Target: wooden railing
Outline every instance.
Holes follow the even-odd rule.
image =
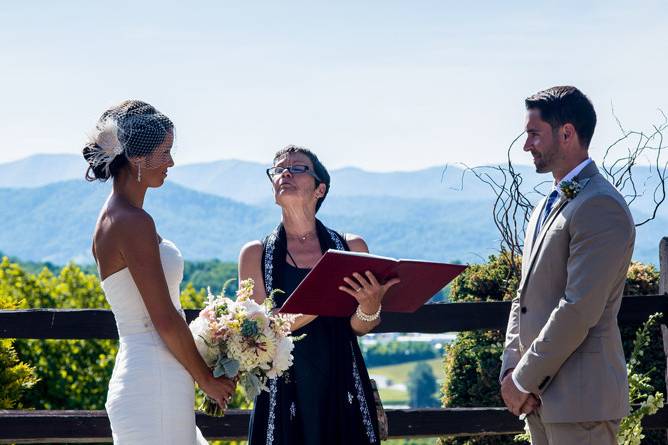
[[[503,407],[481,407],[477,408],[401,409],[387,410],[390,437],[430,437],[446,435],[462,436],[517,433],[523,431],[523,423]],[[106,412],[100,411],[0,410],[0,443],[111,442],[111,432]],[[113,314],[107,310],[71,310],[33,309],[29,310],[0,311],[0,338],[63,339],[109,339],[118,338]],[[506,302],[430,304],[411,314],[384,313],[381,324],[373,331],[377,333],[395,332],[439,333],[486,329],[504,329],[507,321],[510,304]],[[668,313],[668,299],[665,293],[668,287],[668,237],[661,241],[661,268],[660,295],[632,296],[623,299],[618,321],[620,325],[639,325],[655,312]],[[207,439],[242,439],[246,437],[250,412],[246,410],[231,410],[222,418],[214,418],[198,413],[197,423]],[[668,429],[668,409],[662,409],[655,415],[645,418],[643,424],[646,429]],[[196,310],[188,310],[185,315],[189,321],[198,315]]]

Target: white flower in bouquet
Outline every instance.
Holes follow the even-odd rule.
[[[276,378],[291,367],[293,363],[293,359],[292,352],[294,348],[294,344],[292,340],[287,338],[281,338],[279,341],[277,346],[276,357],[273,362],[273,366],[267,371],[267,377],[271,379]]]
[[[254,282],[250,279],[240,282],[235,301],[224,296],[225,283],[222,295],[215,296],[210,293],[207,305],[190,325],[199,352],[216,377],[224,376],[231,379],[238,379],[244,389],[247,399],[252,400],[263,390],[267,390],[267,379],[280,377],[293,363],[292,353],[294,346],[290,328],[295,316],[272,313],[274,292],[267,298],[264,304],[259,304],[252,299]],[[206,397],[202,408],[210,415],[223,415],[224,411],[212,400]]]
[[[258,316],[266,321],[268,317],[265,307],[260,305],[252,299],[245,299],[241,301],[238,301],[239,305],[239,310],[244,313],[249,317],[255,318]]]
[[[205,318],[197,317],[190,325],[190,329],[193,335],[196,347],[201,356],[209,367],[213,367],[216,362],[218,355],[218,348],[214,346],[214,343],[212,333],[209,329],[209,324]]]
[[[272,331],[269,330],[270,336],[267,336],[261,325],[263,321],[259,316],[257,319],[245,318],[241,323],[239,330],[230,336],[227,346],[229,356],[234,358],[240,361],[240,369],[243,371],[252,371],[256,368],[262,368],[266,365],[272,362],[276,352],[276,339]]]

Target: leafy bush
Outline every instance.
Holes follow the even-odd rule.
[[[506,252],[502,252],[498,255],[490,255],[487,263],[471,265],[451,283],[451,288],[449,298],[450,302],[483,301],[499,301],[512,300],[519,285],[519,278],[510,266],[510,258]]]
[[[39,409],[103,409],[106,396],[106,386],[111,374],[117,349],[117,340],[30,340],[20,339],[15,342],[17,351],[22,360],[33,365],[40,380],[23,398],[23,403],[27,406]],[[72,264],[62,268],[58,276],[54,275],[50,270],[44,269],[37,275],[26,272],[19,266],[4,259],[0,265],[0,294],[8,294],[21,301],[21,308],[108,308],[96,276],[84,274],[78,267]]]
[[[224,285],[228,280],[237,278],[237,264],[229,262],[223,262],[219,260],[208,260],[210,261],[185,262],[183,282],[184,286],[191,285],[196,290],[205,289],[210,286],[213,293],[219,293]],[[235,279],[228,287],[228,290],[233,293],[237,291],[237,284]]]
[[[459,333],[456,340],[447,346],[445,357],[445,377],[442,389],[444,406],[504,406],[499,391],[498,377],[501,364],[500,359],[503,348],[504,333],[497,330],[490,331],[468,331]],[[514,297],[519,281],[512,274],[508,257],[504,252],[497,256],[490,256],[487,263],[472,265],[453,282],[450,298],[451,302],[478,301],[498,301],[509,300]]]
[[[658,323],[650,323],[647,328],[649,338],[654,340],[645,345],[642,351],[642,359],[634,364],[634,371],[639,375],[646,376],[647,384],[663,393],[665,398],[665,392],[666,358],[663,350],[662,333]],[[632,262],[629,268],[625,290],[625,295],[645,295],[658,294],[660,274],[653,265],[636,262]],[[626,360],[630,363],[636,335],[642,327],[641,325],[625,325],[621,330]],[[644,432],[643,445],[658,445],[665,444],[666,432],[656,430]]]
[[[17,339],[15,346],[21,360],[34,366],[36,374],[40,380],[22,399],[23,406],[39,409],[103,409],[106,398],[107,386],[111,374],[118,347],[117,340],[31,340]],[[17,264],[4,257],[0,264],[0,295],[22,302],[19,308],[109,308],[96,275],[87,274],[74,264],[67,265],[56,275],[46,268],[37,274],[28,273]],[[192,285],[186,285],[181,297],[183,308],[201,308],[206,298],[205,290],[196,291]],[[229,407],[242,407],[242,397],[238,392]]]
[[[646,295],[657,294],[659,290],[659,284],[660,274],[652,264],[645,264],[634,261],[630,265],[627,274],[627,280],[625,285],[624,294],[627,295]]]
[[[504,406],[499,392],[498,377],[501,364],[499,358],[503,349],[503,340],[497,331],[471,331],[460,333],[455,341],[448,345],[445,357],[445,375],[442,392],[442,401],[444,406],[451,407]]]
[[[654,314],[638,330],[634,339],[632,352],[627,366],[628,370],[630,391],[630,403],[641,405],[637,408],[632,408],[631,414],[622,420],[618,436],[620,445],[639,445],[644,438],[653,442],[661,437],[654,434],[650,437],[643,433],[641,422],[644,416],[654,414],[664,406],[664,395],[662,391],[656,391],[657,387],[652,385],[649,373],[638,372],[639,365],[644,362],[644,353],[651,342],[650,335],[652,328],[657,327],[662,314]],[[664,432],[659,432],[662,436]]]
[[[468,331],[458,333],[456,340],[447,346],[444,359],[445,375],[442,391],[442,402],[444,407],[503,406],[498,380],[501,364],[500,358],[503,349],[504,335],[500,330],[491,331]],[[467,270],[455,279],[451,285],[450,302],[487,301],[500,301],[513,299],[519,280],[513,275],[507,254],[502,253],[490,256],[487,263],[471,265]],[[502,445],[514,443],[512,435],[458,438],[446,437],[439,439],[440,445]]]
[[[13,346],[13,340],[9,339],[0,339],[0,409],[22,409],[23,405],[20,401],[22,394],[33,386],[37,381],[32,367],[20,361],[16,352]],[[9,310],[16,309],[18,305],[15,301],[6,296],[0,295],[0,310]]]
[[[189,283],[193,286],[195,290],[205,289],[210,286],[213,293],[221,292],[220,291],[224,283],[228,280],[237,276],[237,267],[236,263],[228,262],[223,262],[216,259],[205,261],[185,261],[184,266],[184,273],[182,286],[184,290]],[[52,272],[55,276],[59,274],[63,266],[48,262],[21,261],[15,258],[9,257],[9,262],[18,264],[22,270],[29,273],[38,274],[45,268]],[[95,264],[87,264],[85,265],[78,265],[81,271],[87,274],[97,275],[97,268]],[[236,282],[232,282],[229,287],[230,292],[236,292]],[[443,290],[439,295],[446,294]],[[0,251],[0,258],[4,257]]]

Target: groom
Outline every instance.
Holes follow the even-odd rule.
[[[596,125],[596,114],[590,100],[574,86],[559,86],[542,91],[526,99],[527,116],[525,152],[531,152],[537,173],[551,173],[554,179],[552,191],[533,211],[527,229],[522,262],[522,278],[509,315],[501,372],[501,394],[506,405],[516,415],[525,414],[533,445],[615,444],[620,420],[629,413],[627,372],[617,320],[627,271],[634,246],[635,230],[631,214],[622,196],[600,173],[587,152]]]

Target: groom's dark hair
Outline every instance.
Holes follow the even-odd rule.
[[[588,148],[594,133],[596,122],[596,114],[593,105],[587,96],[574,86],[555,86],[532,95],[525,100],[527,110],[536,109],[540,111],[541,119],[549,124],[554,130],[567,123],[571,123],[584,147]]]
[[[326,187],[323,197],[319,198],[316,204],[316,212],[319,210],[329,191],[331,179],[328,171],[326,168],[314,153],[310,150],[306,148],[294,145],[288,145],[277,152],[274,157],[273,162],[275,163],[289,153],[301,153],[308,157],[311,161],[314,167],[314,172],[320,180],[314,178],[316,187],[317,187],[322,183],[324,183]]]

